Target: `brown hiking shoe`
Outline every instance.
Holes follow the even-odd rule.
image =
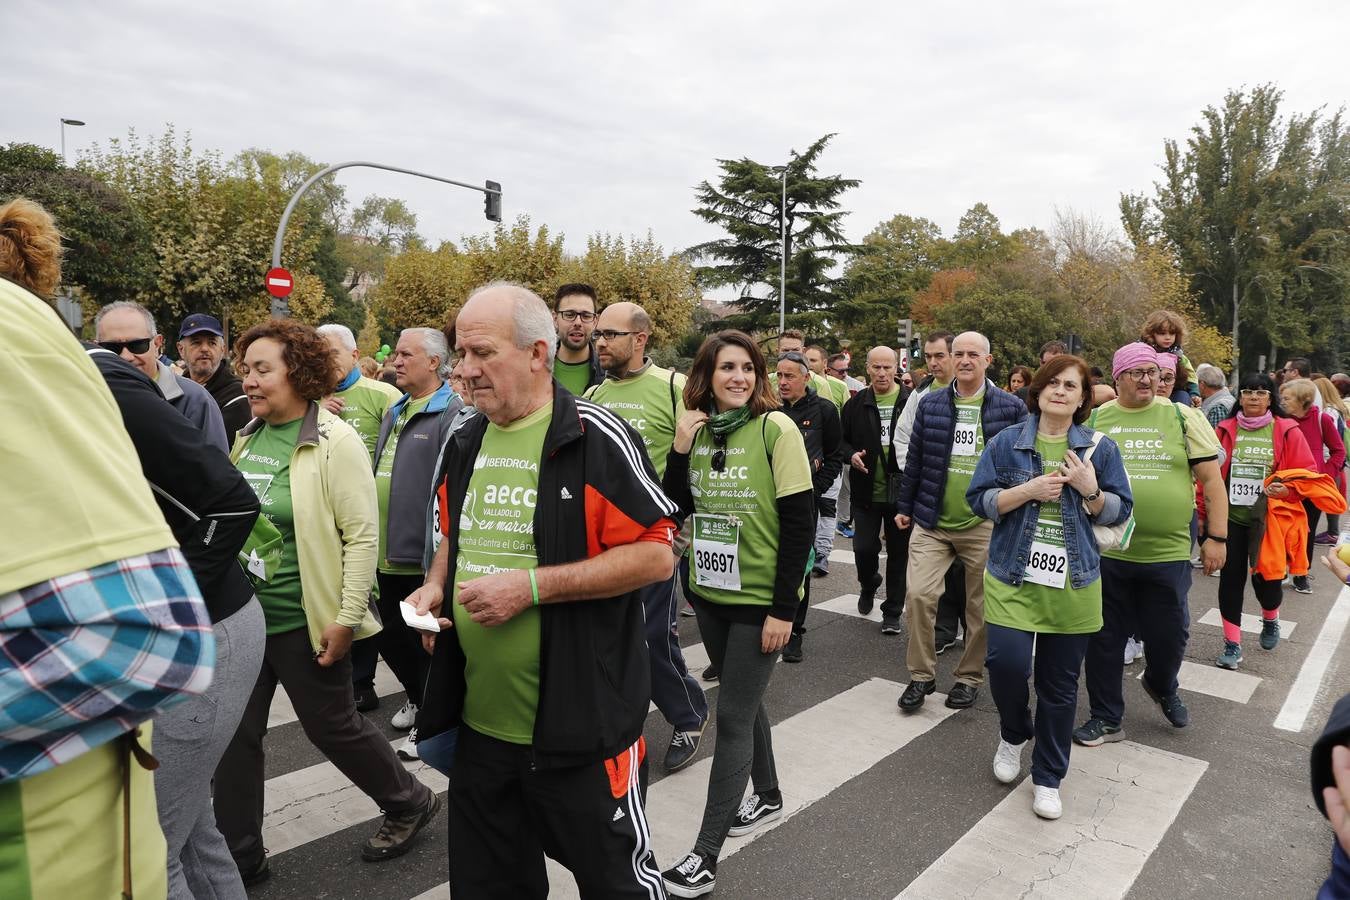
[[[377,833],[362,846],[361,857],[367,861],[382,861],[401,856],[409,850],[414,839],[421,830],[433,820],[441,808],[441,801],[435,792],[428,790],[429,800],[423,805],[404,813],[387,813]]]

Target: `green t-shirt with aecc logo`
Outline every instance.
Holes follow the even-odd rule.
[[[877,394],[876,399],[880,421],[883,463],[869,466],[872,470],[873,481],[872,501],[885,501],[887,497],[887,480],[886,465],[893,455],[891,427],[900,392],[900,387],[897,383],[886,394]]]
[[[777,499],[812,489],[811,469],[801,432],[785,414],[775,411],[753,419],[727,436],[723,471],[713,470],[712,458],[717,449],[709,427],[698,431],[691,449],[689,479],[695,510],[691,548],[691,588],[703,599],[718,604],[771,606],[778,563],[779,524]]]
[[[1053,634],[1088,634],[1098,632],[1103,624],[1101,578],[1081,588],[1072,587],[1064,536],[1061,502],[1040,503],[1027,569],[1021,586],[1008,585],[996,578],[986,569],[984,578],[986,622],[1030,632]],[[1035,444],[1036,452],[1041,457],[1043,474],[1053,473],[1061,467],[1067,447],[1067,435],[1049,437],[1037,434]]]
[[[382,421],[386,412],[399,400],[402,394],[397,388],[380,381],[361,376],[347,389],[337,392],[333,395],[345,403],[339,417],[353,427],[361,438],[373,460]]]
[[[402,431],[413,416],[424,410],[435,393],[416,400],[410,399],[401,409],[398,418],[393,424],[374,471],[379,515],[378,570],[386,574],[422,574],[422,568],[417,565],[395,565],[387,562],[387,527],[392,474],[398,444]]]
[[[249,439],[238,459],[237,467],[253,489],[261,504],[261,512],[283,536],[282,558],[270,581],[257,581],[257,595],[264,612],[267,635],[275,635],[306,626],[306,618],[302,603],[303,594],[298,560],[290,483],[290,465],[303,418],[278,426],[264,424]]]
[[[458,548],[451,601],[454,626],[466,660],[465,673],[467,686],[462,720],[477,731],[511,744],[532,744],[540,681],[540,617],[538,607],[531,607],[503,624],[488,628],[474,622],[458,600],[461,583],[498,572],[536,568],[538,560],[533,529],[541,456],[552,413],[552,403],[507,426],[487,425],[459,515]]]
[[[682,397],[686,379],[684,375],[653,365],[649,365],[639,374],[620,379],[609,378],[588,390],[587,398],[607,408],[633,426],[640,436],[659,479],[663,477],[678,421],[686,411]]]
[[[1249,430],[1237,425],[1228,481],[1229,521],[1249,527],[1253,521],[1252,508],[1261,495],[1264,482],[1274,469],[1273,421],[1258,429]]]
[[[965,497],[985,443],[982,425],[982,407],[985,391],[983,385],[977,394],[968,398],[955,395],[955,412],[956,422],[938,521],[938,528],[955,531],[968,530],[984,520],[973,513]]]

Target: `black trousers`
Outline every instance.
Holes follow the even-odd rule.
[[[900,618],[903,612],[907,583],[906,575],[910,529],[900,529],[895,523],[895,505],[873,501],[865,505],[855,503],[853,512],[855,532],[853,546],[859,585],[866,585],[878,575],[883,534],[887,555],[884,584],[886,595],[880,606],[883,618]]]
[[[939,647],[954,642],[958,633],[958,625],[964,630],[965,621],[966,589],[964,567],[959,560],[951,565],[944,579],[944,591],[939,599],[934,627],[935,642]]]
[[[545,854],[561,863],[575,876],[582,898],[648,898],[665,896],[652,848],[644,809],[646,782],[645,742],[641,739],[617,758],[569,768],[536,768],[530,746],[509,744],[461,725],[449,787],[449,883],[454,900],[523,900],[548,896]]]
[[[422,586],[423,575],[407,575],[378,572],[377,576],[378,590],[377,608],[383,627],[381,632],[372,638],[354,643],[352,652],[353,686],[357,691],[373,689],[377,655],[383,658],[404,689],[410,702],[421,705],[430,659],[423,649],[417,632],[404,623],[399,606],[400,602]]]

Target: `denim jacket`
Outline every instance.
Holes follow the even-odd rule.
[[[1035,414],[997,434],[985,447],[965,497],[974,513],[993,522],[987,565],[989,573],[1006,584],[1021,586],[1034,535],[1040,504],[1032,500],[1000,516],[996,501],[1001,490],[1014,487],[1043,474],[1043,462],[1035,447],[1039,416]],[[1100,553],[1091,531],[1092,522],[1077,491],[1066,485],[1062,490],[1061,511],[1071,587],[1080,588],[1100,578]],[[1104,435],[1090,459],[1106,504],[1094,521],[1105,526],[1123,522],[1132,513],[1133,501],[1129,482],[1117,444]],[[1091,445],[1094,431],[1081,425],[1070,425],[1067,446],[1081,459]]]

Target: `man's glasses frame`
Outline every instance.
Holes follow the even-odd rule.
[[[127,349],[136,355],[144,354],[150,350],[153,337],[148,337],[123,341],[97,341],[98,346],[111,352],[120,355],[123,349]]]
[[[590,338],[593,343],[602,339],[606,342],[611,342],[620,337],[631,336],[640,332],[630,331],[622,331],[608,329],[593,331]]]
[[[593,322],[598,317],[595,312],[580,310],[569,309],[557,311],[557,315],[566,321],[572,322],[578,319],[585,323]]]

